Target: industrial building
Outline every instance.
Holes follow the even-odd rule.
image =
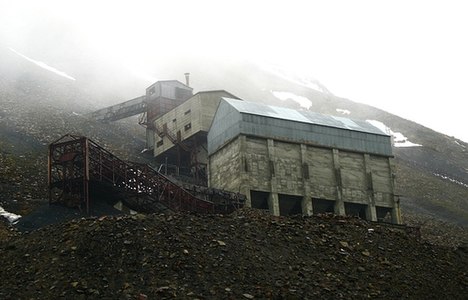
[[[169,173],[187,177],[191,177],[194,181],[203,185],[207,185],[207,166],[208,162],[207,149],[207,135],[209,130],[217,108],[222,97],[238,98],[231,94],[225,91],[220,90],[218,91],[206,91],[197,93],[180,105],[163,115],[153,121],[152,126],[155,133],[153,150],[155,158],[165,166],[165,173],[169,167]]]
[[[208,137],[209,175],[209,185],[216,188],[239,192],[247,196],[247,205],[255,208],[268,209],[275,215],[305,214],[306,215],[330,212],[338,214],[356,215],[362,218],[374,221],[390,218],[393,223],[401,223],[398,198],[394,195],[394,177],[390,137],[368,123],[363,121],[353,121],[346,118],[327,116],[307,111],[301,111],[223,98],[215,115]]]
[[[176,81],[163,81],[155,83],[146,90],[147,95],[125,102],[129,105],[116,105],[94,113],[95,118],[105,120],[117,119],[120,111],[125,116],[133,109],[135,113],[144,113],[139,122],[147,128],[147,146],[152,152],[161,172],[179,181],[245,195],[247,206],[268,210],[275,215],[334,213],[341,215],[355,215],[368,220],[401,223],[399,200],[395,194],[393,158],[390,137],[367,122],[303,111],[265,105],[244,101],[223,90],[198,92],[194,96],[187,80],[187,85]]]

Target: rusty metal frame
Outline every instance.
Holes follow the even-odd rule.
[[[57,203],[81,207],[85,207],[88,214],[90,208],[89,185],[90,181],[111,183],[115,188],[122,189],[137,196],[147,196],[154,202],[160,203],[172,210],[179,211],[190,211],[202,213],[223,213],[230,212],[244,204],[245,196],[240,197],[234,196],[230,193],[224,192],[226,196],[224,200],[217,203],[208,200],[213,192],[205,193],[207,197],[196,196],[157,171],[146,165],[123,161],[88,138],[68,134],[49,145],[49,162],[48,166],[49,192],[49,204]]]

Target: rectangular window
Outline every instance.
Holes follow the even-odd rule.
[[[176,122],[176,118],[175,117],[172,121],[172,122]]]
[[[163,140],[159,140],[161,141],[158,141],[156,145],[158,148],[162,146],[163,144]]]
[[[185,112],[184,114],[186,115],[190,113],[191,113],[191,109],[190,109],[186,111]]]
[[[191,129],[191,123],[189,123],[184,126],[185,131],[187,131]]]

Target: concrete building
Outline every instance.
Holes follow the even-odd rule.
[[[140,123],[146,126],[146,131],[147,147],[151,150],[155,143],[154,137],[155,135],[155,129],[153,126],[154,122],[157,118],[182,104],[193,95],[193,89],[190,87],[176,80],[167,80],[163,81],[159,81],[153,84],[146,89],[146,93],[144,97],[145,108],[145,112]]]
[[[230,191],[244,193],[247,197],[247,205],[255,208],[268,209],[275,215],[287,215],[301,213],[306,215],[329,212],[340,214],[356,215],[362,218],[375,221],[387,220],[396,223],[401,223],[399,201],[394,192],[394,172],[390,137],[368,123],[363,121],[354,121],[346,118],[327,116],[307,111],[296,111],[291,109],[269,106],[226,98],[222,98],[207,136],[209,180],[209,186]]]
[[[194,95],[186,74],[186,84],[174,80],[158,81],[146,89],[146,94],[131,100],[95,111],[90,116],[105,123],[142,113],[139,123],[146,127],[147,148],[152,150],[156,160],[167,174],[177,176],[180,181],[196,185],[200,189],[213,188],[244,194],[247,198],[247,205],[256,208],[267,209],[275,215],[307,214],[330,212],[354,215],[373,221],[382,220],[401,223],[399,200],[395,194],[393,158],[390,137],[367,122],[272,106],[243,101],[223,90],[200,92]]]
[[[176,168],[175,173],[173,169],[169,171],[173,173],[182,174],[193,177],[198,181],[206,183],[208,158],[207,153],[207,135],[220,101],[222,97],[239,98],[223,90],[216,91],[208,91],[198,92],[189,99],[156,119],[151,123],[151,127],[154,131],[154,155],[157,161]]]

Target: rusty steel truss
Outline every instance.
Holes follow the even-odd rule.
[[[49,183],[49,204],[57,203],[85,209],[89,215],[91,203],[90,191],[93,187],[103,184],[125,192],[128,197],[139,200],[131,202],[134,208],[146,211],[155,211],[154,207],[162,205],[173,211],[190,211],[202,213],[228,213],[244,205],[245,195],[212,189],[194,187],[189,191],[147,165],[134,163],[122,160],[86,137],[67,134],[49,145],[48,179]]]

